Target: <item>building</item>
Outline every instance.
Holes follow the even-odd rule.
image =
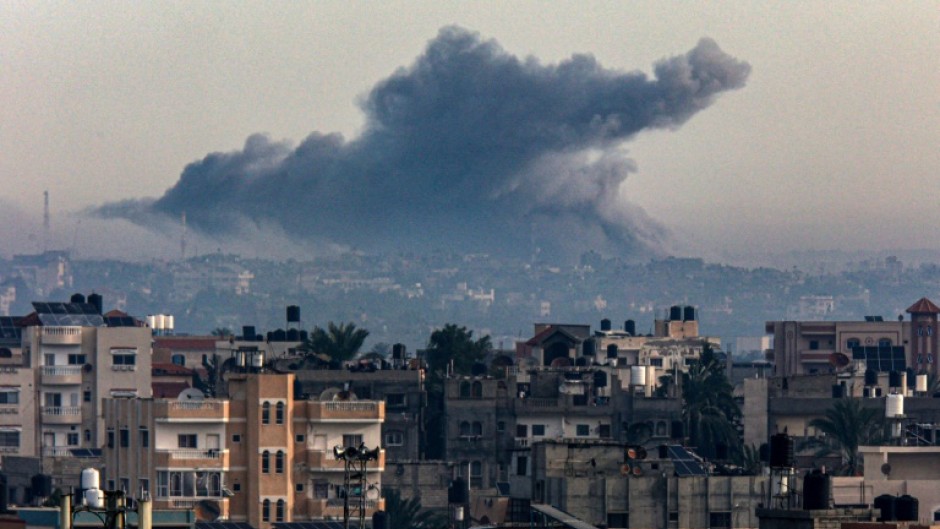
[[[385,420],[384,401],[341,400],[335,395],[319,400],[295,399],[295,375],[232,371],[226,374],[229,399],[200,399],[193,392],[176,399],[107,399],[105,406],[108,429],[103,480],[107,487],[151,491],[156,509],[197,509],[231,521],[244,522],[260,529],[270,529],[274,523],[343,517],[344,463],[335,459],[332,449],[337,446],[380,447],[381,423]],[[368,495],[367,514],[384,507],[378,498],[385,461],[384,449],[367,471]]]

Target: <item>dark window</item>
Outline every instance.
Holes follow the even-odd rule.
[[[524,424],[519,424],[516,428],[516,437],[522,438],[523,437],[527,437],[528,435],[528,426]]]
[[[234,483],[233,482],[232,489],[234,492],[238,492],[241,491],[241,487],[240,483],[236,483],[238,482]]]
[[[471,398],[483,398],[483,387],[481,381],[476,381],[472,384],[471,391]]]
[[[602,438],[610,438],[611,436],[611,426],[608,424],[601,424],[599,427],[599,436]]]
[[[387,394],[386,397],[386,403],[387,407],[402,407],[406,406],[406,398],[404,394]]]
[[[295,486],[295,492],[300,493],[304,492],[304,484],[302,483],[296,483]]]
[[[283,522],[285,513],[285,504],[284,500],[278,500],[276,506],[276,522]]]
[[[84,365],[86,362],[86,355],[82,354],[68,354],[68,365]]]
[[[132,366],[136,365],[136,354],[132,353],[125,353],[121,354],[112,354],[112,365],[119,365]]]
[[[284,472],[284,464],[285,456],[284,452],[280,450],[276,452],[275,461],[275,473],[280,474]]]
[[[79,434],[77,433],[68,433],[67,436],[67,445],[72,446],[78,446],[79,444]]]
[[[809,343],[809,349],[812,350],[818,350],[819,348],[819,344],[818,340],[811,340]]]
[[[527,474],[528,458],[524,456],[518,456],[516,462],[516,474],[519,476],[526,476]]]
[[[393,431],[385,434],[385,446],[400,446],[404,444],[404,436],[402,432]]]
[[[471,394],[471,387],[469,381],[462,381],[459,386],[459,398],[469,398]]]
[[[262,473],[270,473],[270,452],[266,450],[262,452],[261,457],[262,469]]]
[[[499,432],[504,432],[505,430],[505,422],[503,421],[498,421],[496,424],[496,431]]]
[[[123,427],[120,431],[120,447],[129,447],[129,429]]]
[[[262,521],[266,522],[270,521],[270,500],[263,500],[262,509]]]
[[[193,449],[197,448],[197,434],[178,434],[178,448],[188,448]]]
[[[462,421],[459,425],[459,436],[467,436],[471,435],[471,424],[467,421]]]
[[[846,346],[849,351],[860,346],[861,345],[860,340],[856,338],[852,338],[852,339],[847,340]]]
[[[483,430],[482,423],[478,421],[474,421],[472,424],[472,435],[478,436],[482,436]]]
[[[295,437],[295,442],[299,444],[301,444],[305,442],[305,435],[303,434],[296,434]]]
[[[650,366],[661,367],[663,366],[663,360],[664,359],[656,357],[658,358],[650,358],[649,360],[649,364]]]
[[[4,391],[0,391],[0,404],[19,404],[19,390],[6,390]]]
[[[676,511],[670,511],[668,515],[668,521],[671,522],[678,522],[679,520],[679,513]]]
[[[709,527],[712,529],[731,529],[731,512],[710,512],[709,517]]]
[[[278,402],[276,405],[276,415],[275,419],[277,424],[283,424],[284,420],[285,406],[283,402]]]
[[[589,402],[588,395],[581,394],[583,395],[572,395],[572,405],[577,406],[587,406]]]
[[[585,424],[580,424],[576,425],[576,435],[580,437],[581,436],[588,436],[590,432],[590,430],[589,425]]]
[[[185,366],[185,356],[181,354],[174,354],[171,358],[171,363],[175,365],[181,366]]]
[[[241,435],[239,434],[233,434],[232,437],[232,442],[235,443],[240,443],[241,441]]]
[[[625,513],[608,513],[608,521],[607,526],[612,529],[624,529],[629,527],[629,514],[624,512]]]
[[[879,340],[878,346],[881,348],[888,348],[892,346],[892,342],[891,340],[886,338],[883,338]]]
[[[87,430],[84,430],[84,438],[86,442],[91,442],[91,432],[89,429],[85,429]]]
[[[265,401],[262,405],[262,416],[261,420],[262,424],[270,424],[270,403]]]
[[[115,442],[115,435],[114,430],[108,430],[107,433],[107,447],[110,448],[114,448]]]
[[[545,425],[539,424],[534,424],[536,425],[532,425],[532,435],[535,436],[544,436],[545,434]]]
[[[363,442],[363,438],[361,434],[344,434],[343,437],[343,445],[346,447],[359,447]]]
[[[141,447],[149,447],[149,430],[145,428],[140,428],[139,434]]]
[[[92,392],[87,390],[83,392],[83,401],[86,402],[91,402],[92,398]]]

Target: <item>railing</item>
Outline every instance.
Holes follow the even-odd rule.
[[[43,336],[72,336],[81,335],[81,326],[43,326]]]
[[[327,500],[327,507],[343,507],[345,503],[345,500],[341,498],[331,498]],[[380,500],[365,500],[365,508],[367,509],[374,510],[380,506]],[[358,504],[359,498],[350,496],[349,501],[350,505]]]
[[[525,448],[529,446],[529,440],[526,438],[516,438],[515,441],[515,447],[520,448]]]
[[[324,403],[325,409],[331,412],[350,412],[354,411],[359,412],[375,412],[377,409],[377,404],[374,402],[353,402],[343,401],[337,402],[331,401]]]
[[[221,410],[223,406],[221,402],[217,401],[170,401],[169,406],[170,410],[189,410],[212,411],[216,411]]]
[[[555,398],[526,397],[521,399],[517,399],[521,406],[530,407],[546,408],[559,406],[559,399]]]
[[[43,415],[54,416],[81,416],[81,407],[75,406],[63,407],[47,406],[42,408]]]
[[[42,366],[42,376],[70,376],[81,375],[83,366],[73,365],[67,366]]]
[[[169,502],[172,508],[183,509],[194,509],[199,502],[207,499],[219,501],[224,499],[221,495],[221,490],[217,495],[213,495],[202,497],[180,498],[170,498]],[[156,498],[159,500],[164,498]]]
[[[71,447],[59,447],[55,446],[51,447],[50,446],[42,447],[42,455],[46,457],[67,457],[71,456]]]

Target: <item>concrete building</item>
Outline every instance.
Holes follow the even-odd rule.
[[[919,500],[919,524],[932,524],[940,521],[940,491],[936,485],[940,480],[940,446],[864,446],[859,448],[864,460],[864,485],[854,490],[864,490],[868,496],[867,501],[871,502],[874,498],[884,494],[892,495],[907,494]]]
[[[231,521],[245,522],[262,529],[270,529],[275,522],[304,521],[343,516],[343,462],[334,459],[334,446],[381,446],[381,425],[385,417],[385,402],[362,400],[299,400],[294,398],[294,374],[227,373],[228,399],[109,399],[106,403],[108,438],[104,453],[106,463],[103,479],[107,486],[131,491],[150,490],[155,508],[180,509],[199,508]],[[385,451],[370,465],[365,479],[377,496],[381,488],[381,474],[385,467]],[[383,507],[381,499],[368,499],[367,513]]]

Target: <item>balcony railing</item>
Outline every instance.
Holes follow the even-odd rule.
[[[41,371],[42,379],[42,383],[47,384],[65,384],[72,385],[81,384],[82,380],[82,365],[64,365],[62,366],[42,366]]]
[[[42,455],[45,457],[71,457],[71,449],[76,447],[46,446],[42,448]]]
[[[223,451],[218,449],[179,449],[175,450],[166,450],[171,459],[180,460],[203,459],[221,459]]]
[[[70,406],[66,407],[56,406],[44,406],[42,410],[43,415],[52,416],[81,416],[81,407],[77,406]]]
[[[81,326],[44,326],[42,332],[42,342],[49,344],[80,344],[82,337]]]
[[[307,401],[307,416],[309,420],[316,421],[375,421],[384,419],[385,413],[385,403],[381,401]]]
[[[212,422],[227,418],[229,411],[229,405],[228,401],[214,400],[190,401],[168,400],[156,401],[154,407],[154,417],[160,417],[159,422],[182,420],[189,422],[200,420]]]

